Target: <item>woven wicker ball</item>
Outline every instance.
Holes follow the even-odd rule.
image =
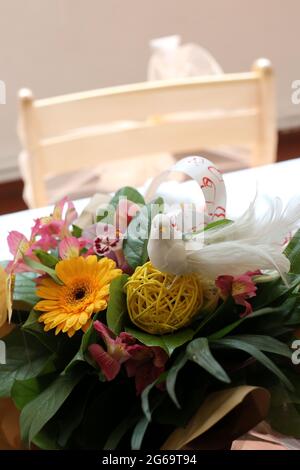
[[[126,284],[127,300],[127,304],[129,315],[131,320],[136,326],[145,331],[152,334],[165,334],[173,332],[188,325],[195,317],[205,302],[211,303],[211,297],[206,299],[204,295],[203,284],[200,278],[197,274],[189,274],[178,276],[163,273],[153,267],[150,261],[142,266],[137,268]]]

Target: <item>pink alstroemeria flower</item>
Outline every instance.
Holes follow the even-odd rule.
[[[91,248],[85,251],[85,253],[81,253],[82,249],[92,242],[81,237],[77,238],[72,236],[70,237],[66,237],[59,243],[58,248],[60,258],[64,259],[75,258],[79,256],[83,256],[85,257],[90,255],[94,253],[93,249]]]
[[[136,344],[127,348],[130,355],[130,359],[125,364],[128,377],[135,377],[135,386],[137,395],[141,394],[144,389],[153,382],[164,372],[166,363],[168,359],[168,356],[164,350],[159,347],[149,347],[142,345]]]
[[[66,198],[63,199],[55,205],[53,212],[50,216],[41,218],[40,221],[39,235],[43,236],[47,235],[51,237],[57,237],[62,240],[64,237],[71,236],[70,227],[75,220],[78,216],[74,204]]]
[[[150,347],[135,343],[136,339],[123,331],[117,338],[104,324],[97,320],[94,323],[94,327],[106,345],[106,352],[100,344],[91,344],[88,349],[91,356],[96,362],[108,381],[113,380],[121,370],[121,366],[124,362],[128,377],[135,377],[135,383],[137,396],[164,371],[164,367],[168,359],[167,353],[158,347]]]
[[[221,295],[225,298],[231,294],[236,304],[240,305],[245,306],[245,311],[239,316],[244,317],[252,312],[252,305],[245,299],[250,299],[256,295],[257,288],[255,284],[252,279],[253,276],[261,274],[260,270],[253,272],[247,272],[243,275],[237,276],[224,275],[217,278],[215,284],[221,290]]]
[[[28,267],[23,261],[23,257],[26,256],[38,262],[38,260],[33,251],[39,249],[46,251],[53,247],[53,240],[48,236],[41,237],[38,241],[37,236],[39,235],[40,219],[37,219],[31,231],[30,239],[28,239],[21,233],[17,231],[11,231],[8,236],[7,240],[10,252],[13,255],[14,259],[8,263],[6,270],[10,273],[15,272],[21,272],[32,271],[32,268]]]
[[[128,360],[130,356],[127,350],[128,345],[133,344],[135,341],[133,337],[123,331],[117,338],[104,324],[97,320],[94,323],[94,327],[106,345],[106,352],[100,344],[91,344],[88,349],[91,356],[96,362],[108,381],[113,380],[118,374],[121,368],[121,364]]]
[[[29,239],[26,238],[22,233],[15,231],[10,232],[7,239],[10,251],[14,258],[7,266],[7,272],[24,272],[33,270],[24,263],[23,259],[24,255],[36,261],[39,261],[34,252],[36,250],[41,250],[46,251],[57,248],[58,243],[66,237],[71,237],[70,227],[78,215],[73,204],[65,198],[55,205],[53,212],[49,217],[40,218],[36,220]]]

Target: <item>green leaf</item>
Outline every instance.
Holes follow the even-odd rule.
[[[287,344],[283,343],[280,341],[272,337],[264,335],[250,335],[245,334],[241,335],[236,335],[230,339],[240,340],[250,344],[260,350],[263,351],[280,355],[286,357],[290,359],[292,354],[290,349]]]
[[[298,326],[300,323],[300,308],[299,297],[297,296],[299,298],[294,298],[295,302],[288,317],[284,322],[285,325],[291,325]],[[288,300],[292,300],[292,297],[291,299]]]
[[[271,306],[272,302],[276,301],[281,297],[285,296],[292,292],[300,283],[300,274],[287,274],[288,285],[284,284],[281,278],[272,282],[263,284],[260,285],[257,295],[252,301],[252,305],[254,310],[267,306]]]
[[[83,335],[81,341],[80,347],[74,356],[65,368],[64,372],[69,372],[81,362],[85,362],[91,364],[92,362],[86,354],[89,345],[97,342],[98,338],[98,334],[94,328],[94,322],[99,318],[97,313],[94,317],[92,322],[87,330]]]
[[[10,334],[3,339],[6,346],[6,364],[0,365],[0,397],[9,397],[15,380],[24,380],[33,378],[40,374],[46,366],[49,360],[51,360],[51,353],[41,343],[31,336],[20,330],[20,328],[15,328]]]
[[[43,265],[54,269],[59,260],[57,257],[42,250],[38,249],[39,250],[34,250],[35,255],[36,255]]]
[[[222,225],[227,225],[233,223],[233,221],[229,219],[221,219],[223,220],[218,220],[210,223],[205,226],[204,229],[202,228],[199,230],[192,232],[183,234],[183,238],[189,240],[195,235],[199,234],[204,231],[205,232],[211,229],[212,229],[224,226]]]
[[[285,248],[284,252],[290,261],[291,265],[290,270],[290,272],[297,274],[300,274],[300,230],[298,230],[291,240],[286,248]]]
[[[56,423],[51,423],[51,422],[41,430],[35,437],[32,442],[35,445],[40,449],[45,450],[62,450],[60,446],[58,445],[56,441],[57,435],[57,430]]]
[[[209,335],[208,339],[211,340],[220,339],[227,335],[245,321],[251,320],[264,315],[271,314],[277,314],[278,312],[282,312],[282,308],[267,307],[262,309],[261,309],[251,313],[250,315],[245,316],[216,332],[210,335]]]
[[[23,441],[28,443],[32,442],[33,438],[41,431],[44,426],[55,414],[60,408],[75,387],[80,381],[86,371],[81,371],[81,374],[77,369],[76,373],[65,374],[59,377],[46,389],[38,396],[24,407],[21,413],[20,419],[21,435]]]
[[[108,327],[117,335],[124,329],[124,325],[127,317],[127,311],[126,294],[124,291],[124,287],[129,277],[127,274],[124,274],[119,277],[113,280],[110,285],[110,297],[107,309],[107,315],[106,315]]]
[[[132,435],[131,442],[131,446],[132,450],[139,450],[141,447],[144,436],[150,422],[146,416],[144,415],[138,422],[135,427]],[[152,406],[152,413],[156,410],[163,401],[165,397],[165,394],[161,393],[157,395],[156,395],[154,399],[154,402]]]
[[[148,261],[148,253],[147,248],[152,219],[153,217],[162,211],[163,200],[160,198],[147,205],[142,207],[139,213],[133,218],[128,227],[127,233],[127,237],[124,241],[123,248],[124,254],[127,262],[133,269],[144,264]]]
[[[136,217],[133,218],[128,227],[127,237],[124,241],[123,245],[123,249],[126,260],[129,265],[134,269],[138,266],[142,265],[146,263],[148,259],[148,252],[147,250],[150,221],[148,217],[148,212],[146,206],[144,206]]]
[[[36,337],[40,343],[53,353],[56,369],[63,370],[71,360],[74,355],[78,352],[83,335],[79,332],[71,338],[64,334],[55,335],[55,331],[53,330],[46,332],[44,330],[44,325],[38,321],[39,313],[33,310],[30,314],[24,325],[23,323],[22,330]]]
[[[207,338],[197,338],[188,344],[186,351],[187,357],[192,361],[196,363],[203,368],[209,373],[219,380],[226,383],[230,383],[231,380],[225,371],[218,362],[214,358],[210,351],[208,342]]]
[[[145,205],[145,201],[142,195],[134,188],[129,186],[125,186],[116,192],[112,199],[111,198],[110,204],[115,206],[116,207],[118,205],[120,198],[126,198],[130,201],[136,204],[141,205]]]
[[[285,384],[287,388],[293,390],[293,386],[291,383],[278,367],[263,353],[253,345],[239,339],[235,339],[235,337],[230,338],[226,338],[210,342],[211,346],[230,348],[237,349],[241,350],[247,353],[271,371]]]
[[[233,222],[232,220],[228,219],[221,219],[223,220],[218,220],[210,223],[205,226],[204,231],[207,231],[211,229],[225,225],[232,224]]]
[[[61,448],[65,448],[68,442],[72,437],[75,430],[79,427],[85,416],[86,408],[91,396],[91,392],[94,387],[94,383],[83,379],[80,384],[77,385],[76,389],[64,404],[55,420],[59,431],[57,442]]]
[[[203,319],[200,322],[196,329],[195,333],[201,332],[202,336],[207,336],[206,333],[207,328],[212,327],[214,331],[219,327],[224,325],[225,322],[226,327],[230,319],[233,314],[233,318],[236,318],[236,315],[232,313],[235,312],[236,306],[235,302],[230,295],[226,300],[226,301],[221,303],[218,307],[213,313],[205,315]],[[202,330],[204,330],[205,334],[204,335]],[[218,324],[221,323],[221,325]]]
[[[62,283],[58,277],[57,276],[54,270],[51,268],[33,260],[29,257],[28,256],[24,256],[23,259],[26,264],[34,270],[37,271],[41,271],[48,274],[57,284],[62,285]]]
[[[151,421],[151,416],[152,412],[150,408],[149,396],[151,391],[156,385],[161,383],[165,381],[168,372],[164,372],[153,382],[146,387],[143,391],[141,397],[142,411],[143,409],[144,414],[149,421]]]
[[[13,308],[17,310],[31,310],[33,306],[37,303],[39,299],[36,295],[36,285],[35,280],[37,276],[35,273],[17,273],[16,276],[14,289],[13,296]]]
[[[300,407],[292,403],[282,402],[280,406],[271,406],[267,419],[273,429],[278,432],[287,436],[292,436],[296,439],[300,439]]]
[[[176,333],[158,336],[149,334],[142,331],[127,327],[125,330],[143,344],[147,346],[156,346],[160,347],[166,351],[169,356],[171,356],[175,349],[181,346],[192,339],[195,333],[194,330],[189,328],[181,330]]]
[[[145,433],[148,427],[149,423],[148,419],[144,416],[138,421],[138,422],[135,427],[132,435],[131,442],[131,449],[134,450],[140,450]]]
[[[73,225],[72,228],[72,236],[77,237],[75,238],[80,238],[82,234],[83,230],[79,227],[75,225]]]
[[[137,406],[136,409],[135,413],[131,414],[121,421],[119,425],[112,431],[107,440],[104,446],[103,450],[115,450],[119,444],[121,440],[130,429],[134,426],[135,426],[140,416],[137,412]]]
[[[53,352],[57,352],[64,338],[63,335],[56,336],[54,331],[50,331],[46,332],[44,330],[44,324],[38,321],[40,313],[34,310],[32,310],[29,315],[25,323],[23,325],[21,329],[33,335],[46,347]]]
[[[188,358],[185,352],[184,352],[178,356],[170,370],[168,372],[166,379],[166,388],[169,395],[172,400],[177,407],[177,408],[181,408],[176,395],[175,388],[178,374],[183,367],[184,367],[188,360]]]
[[[11,392],[11,396],[16,406],[19,410],[23,409],[25,405],[34,399],[50,384],[53,379],[53,374],[47,374],[47,375],[40,377],[24,380],[16,380],[13,385]]]

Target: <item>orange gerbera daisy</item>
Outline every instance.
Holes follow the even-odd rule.
[[[44,312],[39,318],[39,322],[45,323],[44,331],[48,331],[55,328],[55,335],[60,332],[67,333],[70,338],[81,328],[84,332],[88,328],[91,322],[91,317],[95,313],[106,309],[108,300],[110,284],[112,280],[120,275],[123,271],[115,268],[116,265],[114,261],[105,257],[98,261],[97,257],[93,255],[85,258],[81,257],[67,259],[58,262],[55,268],[57,277],[62,281],[62,285],[57,284],[54,280],[47,278],[41,280],[37,289],[37,295],[43,299],[35,305],[35,309]]]

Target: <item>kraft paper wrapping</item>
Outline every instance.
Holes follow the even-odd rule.
[[[213,393],[209,395],[185,428],[177,428],[169,437],[162,447],[162,450],[176,450],[187,449],[191,450],[212,449],[230,449],[233,441],[254,427],[266,417],[269,409],[270,395],[268,391],[262,388],[246,386],[241,386]]]

